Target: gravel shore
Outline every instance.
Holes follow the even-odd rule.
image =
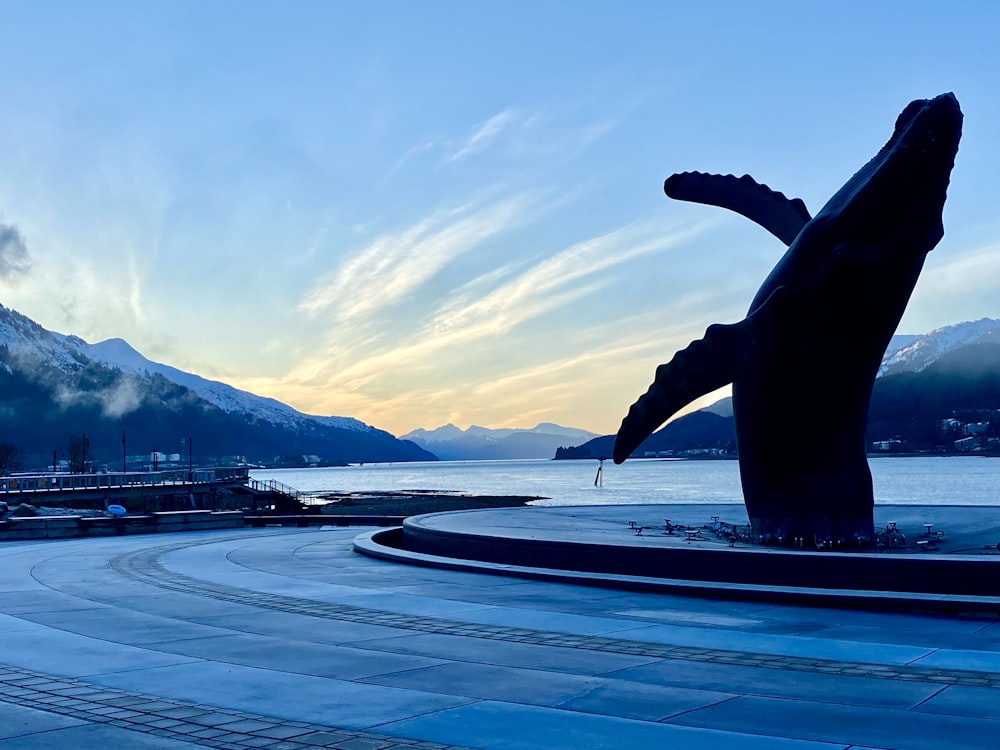
[[[343,493],[338,492],[318,493],[309,497],[309,505],[322,505],[324,513],[343,515],[364,515],[409,516],[435,512],[476,509],[525,506],[531,501],[543,498],[528,496],[509,496],[475,495],[457,492],[413,490],[398,491]]]

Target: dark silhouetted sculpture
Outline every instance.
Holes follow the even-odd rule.
[[[872,388],[884,351],[901,318],[925,258],[943,236],[942,212],[961,133],[962,114],[954,94],[945,94],[930,100],[913,101],[900,114],[889,142],[833,196],[814,219],[801,200],[790,200],[749,178],[691,173],[675,174],[664,183],[668,197],[728,208],[758,223],[790,247],[758,291],[744,320],[731,325],[711,325],[704,335],[657,369],[653,385],[631,408],[616,437],[613,461],[621,463],[662,423],[694,399],[731,382],[742,486],[752,530],[763,542],[795,545],[866,543],[874,539],[872,480],[866,457],[866,427]]]

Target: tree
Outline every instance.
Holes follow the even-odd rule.
[[[19,450],[15,445],[5,442],[0,442],[0,475],[5,475],[20,468],[20,463],[21,459]]]
[[[75,474],[85,473],[87,469],[89,457],[89,440],[84,433],[82,437],[72,436],[69,439],[68,450],[69,472]]]

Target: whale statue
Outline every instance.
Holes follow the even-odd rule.
[[[659,425],[696,398],[731,382],[742,489],[753,534],[764,543],[806,546],[866,545],[874,540],[872,480],[866,456],[866,426],[873,384],[884,352],[902,316],[926,257],[943,236],[942,212],[960,138],[963,117],[956,97],[949,92],[928,100],[912,101],[897,118],[891,138],[812,218],[802,200],[791,200],[746,176],[740,178],[691,172],[672,175],[663,186],[668,197],[726,208],[753,220],[789,247],[753,298],[746,318],[735,324],[710,326],[704,335],[657,368],[653,384],[631,407],[616,437],[613,458],[620,465]]]

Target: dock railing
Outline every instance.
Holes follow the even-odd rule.
[[[134,472],[114,472],[79,474],[46,473],[42,474],[26,474],[0,477],[0,499],[5,495],[29,493],[65,492],[76,490],[120,489],[131,487],[142,487],[196,485],[223,483],[250,483],[248,467],[225,467],[209,469],[173,469],[162,471]]]
[[[253,490],[259,492],[272,492],[286,496],[295,500],[299,500],[301,495],[300,491],[276,480],[267,480],[265,481],[248,478],[246,484]]]

